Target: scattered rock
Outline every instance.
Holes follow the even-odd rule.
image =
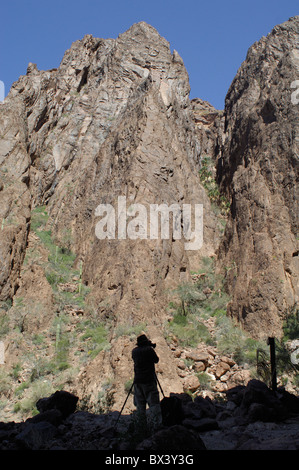
[[[220,362],[217,366],[215,371],[215,375],[218,379],[222,376],[229,370],[230,370],[230,366],[225,362]]]
[[[209,364],[211,360],[211,356],[206,352],[205,352],[189,351],[191,352],[186,352],[186,358],[190,359],[197,362],[202,362],[206,364]]]
[[[201,361],[199,361],[195,363],[194,368],[195,372],[200,372],[205,371],[206,367],[205,363]]]
[[[187,377],[186,377],[183,383],[184,392],[185,391],[189,391],[194,392],[200,387],[200,383],[198,377],[196,376],[189,376]]]

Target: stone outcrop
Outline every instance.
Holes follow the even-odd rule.
[[[298,103],[292,99],[294,92],[292,84],[298,77],[299,58],[298,53],[298,16],[278,26],[250,48],[244,61],[231,85],[226,97],[224,115],[224,145],[217,164],[219,182],[223,191],[231,201],[231,208],[224,239],[219,251],[219,263],[227,272],[227,286],[232,297],[228,310],[254,336],[281,336],[281,314],[298,302],[298,282],[299,268],[298,259]]]
[[[209,103],[199,98],[191,99],[191,105],[196,134],[196,139],[198,147],[198,158],[200,166],[204,159],[210,159],[212,164],[211,167],[215,172],[215,163],[221,152],[223,141],[224,121],[223,110],[217,110]]]

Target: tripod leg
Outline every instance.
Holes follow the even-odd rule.
[[[123,410],[125,406],[131,392],[134,385],[134,381],[133,384],[131,386],[124,403],[119,414],[116,422],[114,426],[114,428],[115,430],[117,425]]]
[[[165,399],[165,396],[160,383],[156,374],[155,373],[156,380],[158,384],[162,394]]]

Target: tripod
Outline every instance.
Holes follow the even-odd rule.
[[[133,382],[130,388],[124,403],[119,414],[116,422],[114,426],[114,430],[116,429],[119,419],[125,406],[131,392],[133,388],[134,384],[134,382]]]
[[[116,429],[117,425],[123,410],[125,406],[130,394],[132,391],[134,384],[134,382],[133,382],[130,388],[124,403],[119,414],[116,422],[114,426],[114,430]],[[155,377],[158,384],[160,388],[162,394],[165,399],[165,396],[160,383],[156,374],[155,372]]]

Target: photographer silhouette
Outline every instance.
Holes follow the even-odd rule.
[[[137,346],[132,351],[132,358],[134,362],[134,403],[137,409],[139,424],[143,426],[147,424],[146,413],[146,406],[148,403],[151,423],[152,427],[156,429],[160,427],[162,422],[160,402],[155,370],[155,364],[159,362],[159,358],[154,349],[157,345],[153,343],[144,334],[137,337]]]

